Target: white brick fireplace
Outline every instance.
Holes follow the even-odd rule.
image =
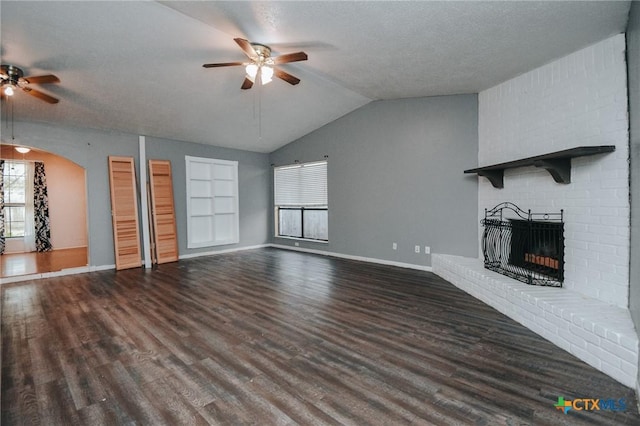
[[[484,216],[484,209],[507,201],[534,212],[556,212],[563,208],[565,221],[565,280],[562,289],[533,287],[482,269],[482,261],[435,254],[432,260],[435,272],[597,368],[629,386],[636,385],[638,353],[638,340],[628,312],[630,227],[627,94],[624,34],[620,34],[479,93],[479,141],[478,166],[501,163],[582,146],[614,145],[615,152],[571,159],[571,184],[557,184],[546,170],[530,167],[505,170],[503,189],[494,188],[484,177],[479,177],[478,221]]]

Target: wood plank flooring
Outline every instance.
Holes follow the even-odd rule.
[[[431,273],[272,249],[261,249],[164,264],[152,270],[107,271],[10,285],[2,287],[2,425],[65,425],[134,424],[157,425],[320,424],[385,425],[411,424],[432,425],[513,425],[640,424],[634,392],[599,372]],[[567,415],[553,408],[560,395],[568,400],[577,398],[626,399],[625,411],[570,411]]]
[[[39,253],[35,252],[25,253],[13,253],[0,255],[0,278],[60,271],[60,270],[85,266],[88,264],[88,252],[87,247],[79,247],[77,248],[60,249],[47,252]]]

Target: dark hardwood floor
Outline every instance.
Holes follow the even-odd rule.
[[[2,293],[2,425],[195,424],[235,425],[240,424],[352,424],[357,425],[442,424],[517,425],[640,424],[634,392],[594,369],[431,273],[272,249],[261,249],[165,264],[151,271],[137,270],[100,272],[3,286]],[[553,408],[559,398],[625,398],[626,411],[570,411],[567,415]]]

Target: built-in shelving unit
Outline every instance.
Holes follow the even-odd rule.
[[[545,168],[551,175],[556,183],[570,184],[571,178],[571,158],[607,153],[615,151],[615,146],[611,145],[605,145],[603,146],[584,146],[526,158],[493,165],[486,166],[465,170],[464,173],[474,173],[487,178],[495,188],[503,188],[504,171],[508,169],[532,166]]]

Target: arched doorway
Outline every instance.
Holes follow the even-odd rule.
[[[0,159],[4,160],[3,175],[5,242],[4,252],[0,257],[0,278],[14,277],[24,275],[39,274],[87,266],[88,262],[88,243],[86,189],[86,172],[84,168],[61,156],[38,149],[32,148],[26,153],[21,153],[16,150],[16,146],[2,144],[0,148]],[[44,166],[46,181],[51,251],[37,252],[29,240],[29,231],[33,226],[33,215],[38,213],[32,210],[29,215],[29,197],[24,194],[28,191],[30,171],[38,162]]]

